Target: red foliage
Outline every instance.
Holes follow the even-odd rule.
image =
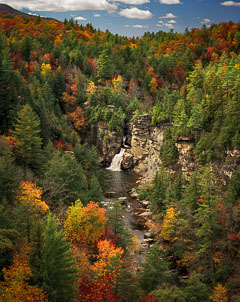
[[[228,235],[229,240],[233,241],[237,241],[240,242],[240,232],[236,233],[238,234],[232,234]]]
[[[73,147],[71,143],[67,143],[61,138],[59,139],[54,141],[54,145],[57,150],[61,150],[60,149],[64,151],[72,151],[73,149]]]
[[[111,273],[110,273],[103,276],[102,276],[95,281],[89,280],[85,278],[82,278],[79,285],[79,291],[80,295],[81,296],[77,297],[77,301],[82,302],[113,302],[117,302],[117,298],[114,291],[113,285],[111,284],[112,278]]]
[[[201,203],[205,203],[207,201],[204,199],[198,199],[197,201]]]

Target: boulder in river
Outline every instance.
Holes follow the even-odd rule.
[[[112,191],[108,191],[110,192],[105,192],[105,197],[110,198],[115,198],[116,196],[116,192]]]
[[[127,204],[127,197],[119,197],[118,200],[121,201],[122,204]]]

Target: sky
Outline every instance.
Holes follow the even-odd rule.
[[[240,0],[233,1],[217,0],[25,0],[21,1],[17,0],[9,0],[1,1],[0,3],[4,3],[24,12],[54,18],[61,21],[72,18],[78,21],[79,24],[85,25],[90,22],[97,29],[104,31],[108,30],[113,33],[130,37],[143,35],[145,31],[156,32],[160,30],[166,31],[173,30],[175,32],[184,32],[185,28],[200,28],[204,23],[207,26],[221,22],[230,21],[236,22],[240,21]]]

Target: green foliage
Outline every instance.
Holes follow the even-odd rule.
[[[21,236],[21,235],[16,228],[16,225],[14,220],[11,216],[11,212],[10,208],[5,207],[2,205],[0,205],[0,273],[1,271],[0,275],[1,279],[3,276],[2,272],[2,268],[7,266],[11,264],[12,259],[16,244]]]
[[[17,121],[15,124],[15,128],[12,132],[15,137],[16,141],[16,145],[17,155],[21,162],[30,167],[35,168],[39,167],[41,163],[42,159],[41,157],[42,153],[42,149],[41,148],[42,144],[42,140],[40,134],[40,122],[37,116],[32,109],[30,105],[26,104],[21,110],[18,115]]]
[[[107,49],[104,50],[103,50],[99,57],[97,65],[97,76],[99,80],[100,84],[102,82],[104,82],[104,80],[110,80],[113,74],[113,70],[114,66],[113,67],[111,55]]]
[[[169,263],[166,259],[166,255],[165,251],[156,244],[154,244],[151,248],[149,253],[146,258],[146,261],[142,264],[142,268],[140,272],[138,277],[141,287],[144,291],[145,294],[148,294],[156,288],[165,284],[172,279],[171,273],[168,272]]]
[[[166,206],[167,200],[166,202],[168,189],[170,187],[170,183],[171,179],[169,174],[162,168],[160,168],[153,181],[153,187],[150,194],[151,208],[155,213],[159,213],[164,212]]]
[[[115,200],[113,201],[108,203],[108,205],[106,213],[108,220],[109,227],[111,228],[113,236],[117,236],[117,245],[121,247],[126,251],[130,244],[132,240],[132,235],[129,230],[123,219],[123,207],[120,200]]]
[[[16,166],[13,156],[9,153],[7,152],[1,155],[0,156],[0,204],[13,204],[13,203],[15,199],[22,175],[20,168]]]
[[[176,163],[178,158],[178,151],[176,146],[175,145],[175,140],[172,136],[171,130],[172,129],[168,128],[164,131],[163,143],[160,150],[160,157],[162,161],[164,166],[167,166]]]
[[[162,123],[171,122],[172,122],[173,118],[173,109],[177,102],[180,97],[180,95],[179,91],[171,89],[170,87],[166,87],[159,91],[156,98],[155,104],[153,108],[152,123],[154,125],[158,125]]]
[[[71,255],[70,243],[67,242],[64,231],[59,230],[59,224],[53,215],[49,214],[40,225],[36,225],[36,232],[33,241],[33,246],[30,257],[30,263],[33,273],[33,283],[47,292],[49,302],[65,301],[67,302],[74,301],[76,293],[76,288],[74,284],[77,279],[76,269],[74,267],[74,261]]]
[[[205,302],[209,301],[209,289],[207,285],[203,283],[201,279],[203,277],[195,272],[192,273],[191,273],[188,279],[182,281],[183,286],[184,286],[182,290],[183,301],[196,302]]]
[[[43,185],[46,199],[53,203],[53,205],[56,205],[64,203],[66,204],[70,204],[79,198],[84,201],[86,201],[86,189],[87,191],[86,177],[81,165],[76,160],[71,154],[64,153],[57,150],[47,164],[46,171],[44,175],[43,181]]]
[[[1,51],[0,49],[0,80],[1,84],[0,89],[0,129],[3,133],[7,133],[7,131],[13,124],[17,114],[21,101],[26,94],[26,90],[19,74],[14,70],[12,66],[11,55],[9,47],[7,47],[6,38],[2,33],[0,36]],[[18,100],[18,102],[15,101]]]

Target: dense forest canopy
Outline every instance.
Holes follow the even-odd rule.
[[[240,153],[240,23],[226,22],[191,30],[186,29],[184,33],[167,32],[147,33],[138,38],[128,38],[94,29],[91,24],[79,25],[72,19],[61,22],[41,18],[15,16],[2,12],[0,16],[0,243],[0,301],[85,301],[120,301],[191,301],[238,302],[240,298],[240,260],[239,256],[240,238],[240,170],[238,164],[228,181],[222,182],[218,169],[222,162],[232,163],[226,155]],[[105,186],[99,159],[99,151],[94,144],[97,123],[103,122],[109,130],[122,137],[127,124],[137,116],[146,113],[151,117],[152,126],[170,125],[165,132],[160,154],[162,164],[152,183],[139,188],[140,198],[149,200],[156,220],[155,244],[151,248],[144,263],[140,264],[137,271],[133,261],[137,251],[137,242],[124,225],[122,219],[122,208],[116,200],[107,209],[101,208]],[[186,179],[177,165],[178,156],[176,141],[186,139],[194,144],[192,155],[200,167]],[[106,135],[98,133],[100,139],[105,142],[109,139]]]

